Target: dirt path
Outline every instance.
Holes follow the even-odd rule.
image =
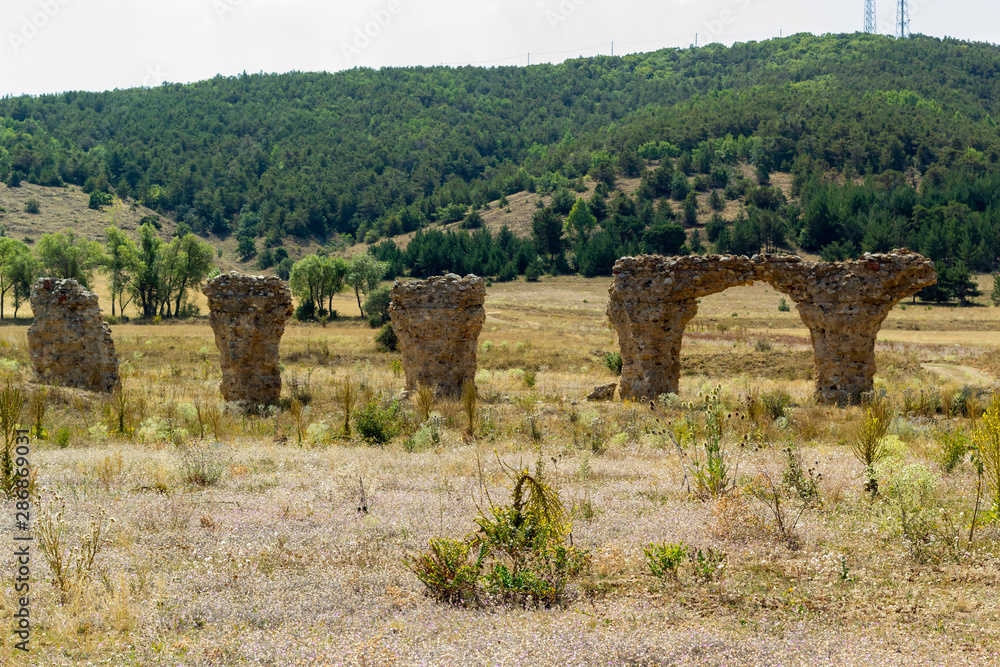
[[[944,378],[954,380],[964,385],[991,386],[997,383],[997,379],[983,372],[971,367],[962,365],[943,363],[922,363],[921,367]]]

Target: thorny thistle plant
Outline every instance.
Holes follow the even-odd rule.
[[[72,547],[68,546],[67,525],[64,518],[65,502],[61,496],[55,495],[51,503],[57,506],[54,512],[51,505],[41,511],[38,523],[37,534],[39,547],[45,557],[53,576],[52,583],[60,590],[60,604],[66,604],[73,593],[77,592],[90,581],[96,566],[98,556],[107,543],[111,526],[115,522],[115,518],[108,519],[103,508],[91,516],[88,532],[82,537],[79,545]]]
[[[693,413],[701,412],[701,424],[686,420],[676,425],[664,416],[654,400],[650,402],[651,411],[665,427],[659,434],[667,436],[674,444],[679,454],[684,472],[683,483],[689,492],[701,498],[715,497],[726,493],[735,487],[741,456],[728,453],[725,444],[727,422],[735,418],[739,419],[742,415],[725,412],[721,397],[721,386],[717,386],[702,397],[698,403],[688,404]],[[738,446],[741,451],[745,446],[749,436],[745,436]],[[689,474],[694,483],[694,491],[690,487]]]

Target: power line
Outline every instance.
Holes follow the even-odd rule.
[[[864,24],[864,32],[868,34],[876,34],[877,30],[876,23],[876,0],[866,0]]]

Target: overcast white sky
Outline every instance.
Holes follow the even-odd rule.
[[[853,32],[863,27],[864,0],[41,0],[0,0],[0,95],[36,94],[74,90],[102,90],[174,82],[188,82],[243,72],[337,71],[357,66],[371,67],[444,64],[521,65],[540,62],[559,62],[570,57],[610,53],[613,40],[616,54],[690,45],[698,34],[699,43],[759,40],[800,32]],[[1000,3],[995,0],[910,0],[912,32],[1000,43]],[[896,12],[896,0],[877,0],[879,31],[891,35]]]

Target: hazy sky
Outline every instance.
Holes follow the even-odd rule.
[[[852,32],[863,28],[863,0],[353,0],[0,0],[0,95],[154,86],[164,82],[188,82],[243,72],[336,71],[349,68],[441,64],[521,65],[538,62],[559,62],[570,57],[611,53],[612,40],[615,54],[691,45],[697,32],[699,44],[759,40],[800,32]],[[910,0],[912,32],[1000,43],[1000,3],[995,0]],[[877,0],[879,32],[892,35],[897,1]]]

